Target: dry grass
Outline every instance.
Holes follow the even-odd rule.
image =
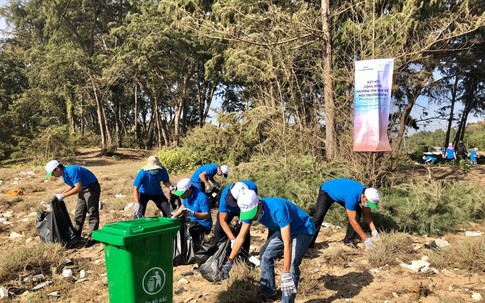
[[[376,241],[376,247],[370,251],[366,251],[366,256],[368,259],[370,267],[380,267],[386,265],[395,265],[408,260],[413,252],[413,243],[411,238],[408,234],[396,232],[389,233],[381,233],[378,240]]]
[[[457,268],[474,272],[481,273],[485,272],[485,238],[481,237],[477,239],[469,238],[471,239],[466,239],[461,242],[454,244],[450,247],[445,249],[441,249],[434,251],[430,257],[431,263],[438,268]]]
[[[218,294],[218,298],[217,302],[224,303],[253,303],[260,302],[259,295],[259,283],[260,275],[258,269],[253,269],[244,265],[236,263],[231,271],[231,275],[228,281],[222,283],[227,283],[227,288]]]
[[[464,303],[468,302],[467,300],[461,297],[457,297],[453,296],[451,297],[445,296],[441,297],[440,295],[439,300],[439,302],[442,303]]]
[[[334,267],[343,267],[351,261],[353,256],[352,251],[352,249],[343,245],[337,245],[339,246],[329,248],[329,249],[324,250],[324,251],[321,257],[324,261],[327,266]]]
[[[59,244],[52,244],[48,245],[44,244],[39,245],[27,246],[23,246],[12,249],[7,253],[0,254],[0,283],[7,281],[16,279],[20,275],[27,273],[50,273],[52,266],[58,266],[64,262],[64,248]]]

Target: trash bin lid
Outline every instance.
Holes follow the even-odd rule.
[[[180,229],[181,223],[180,219],[176,218],[154,217],[156,218],[140,218],[135,220],[121,221],[103,226],[101,230],[97,230],[93,232],[92,237],[93,239],[104,243],[121,246],[135,242],[148,237],[157,236],[164,233],[175,233]]]

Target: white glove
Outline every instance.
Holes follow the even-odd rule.
[[[205,192],[208,193],[210,192],[212,188],[211,185],[207,185],[205,188]]]
[[[64,199],[65,195],[61,193],[62,194],[55,194],[54,196],[60,201]]]
[[[231,249],[232,249],[236,240],[237,239],[233,239],[229,241],[231,241]]]
[[[177,187],[175,186],[177,185],[172,185],[174,184],[170,185],[169,189],[171,193],[172,192],[175,191]]]
[[[186,208],[184,213],[184,217],[187,218],[189,218],[195,215],[195,212],[193,210]]]
[[[136,202],[135,202],[133,206],[134,218],[136,219],[140,217],[142,216],[138,216],[139,208],[140,208],[140,204]]]
[[[373,230],[371,233],[371,234],[373,238],[378,237],[379,233],[377,230]]]
[[[372,238],[367,238],[364,242],[366,251],[367,250],[371,250],[375,248],[375,246],[373,242]]]
[[[285,272],[282,274],[281,281],[281,288],[283,295],[288,297],[297,292],[296,287],[296,286],[290,273],[289,272]]]

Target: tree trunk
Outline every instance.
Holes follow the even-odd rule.
[[[136,83],[134,85],[134,124],[135,136],[135,140],[140,148],[141,147],[140,144],[139,127],[138,120],[138,114],[139,116],[138,109],[138,91],[137,89],[138,87]]]
[[[451,103],[450,112],[446,134],[444,145],[446,147],[450,141],[452,125],[454,116],[454,110],[456,99],[458,81],[458,77],[456,75],[455,77],[455,81],[453,85],[452,92]]]
[[[104,151],[107,147],[107,143],[105,123],[103,118],[102,107],[100,101],[98,97],[97,90],[93,78],[91,78],[93,92],[95,98],[97,115],[100,134],[101,136],[101,147]]]
[[[329,160],[335,159],[337,155],[337,146],[335,130],[335,105],[333,96],[332,61],[332,49],[330,15],[329,4],[329,0],[322,0],[322,28],[324,45],[323,60],[323,71],[325,108],[326,142],[326,158]]]
[[[160,115],[159,110],[158,101],[158,97],[155,96],[153,99],[153,105],[154,115],[156,130],[155,129],[157,143],[156,144],[158,148],[161,148],[163,146],[162,135],[162,131]]]

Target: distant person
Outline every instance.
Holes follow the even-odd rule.
[[[197,251],[201,245],[205,235],[210,233],[212,226],[212,219],[210,211],[210,204],[209,199],[206,194],[201,191],[195,186],[193,184],[189,178],[183,178],[177,184],[177,189],[175,190],[174,195],[179,196],[182,200],[182,205],[177,209],[173,215],[173,217],[183,217],[189,220],[188,224],[189,226],[189,232],[194,240],[194,251]]]
[[[56,160],[52,160],[46,164],[45,169],[47,173],[46,178],[53,176],[57,178],[61,176],[63,180],[69,187],[59,194],[55,194],[57,199],[62,200],[66,197],[78,194],[77,195],[77,203],[75,211],[74,227],[78,236],[81,237],[82,229],[87,213],[89,217],[89,231],[87,240],[84,245],[84,247],[89,247],[95,244],[95,242],[92,238],[92,232],[98,229],[99,225],[99,207],[100,193],[101,189],[98,180],[94,174],[85,167],[74,165],[65,166]]]
[[[147,164],[138,172],[133,183],[133,196],[135,200],[134,211],[134,219],[146,216],[145,215],[148,201],[152,200],[160,211],[162,211],[164,217],[170,217],[171,210],[166,196],[165,196],[161,187],[161,183],[163,182],[165,186],[171,190],[175,190],[176,186],[171,183],[169,179],[169,175],[166,169],[162,166],[158,157],[154,156],[150,156],[147,160]]]
[[[437,162],[437,158],[432,156],[425,156],[427,155],[423,156],[423,160],[425,161],[425,164],[435,164]]]
[[[376,237],[378,232],[372,219],[371,210],[376,209],[379,201],[379,192],[374,188],[367,188],[357,181],[350,179],[334,179],[324,182],[320,188],[313,217],[316,228],[316,232],[310,245],[313,246],[315,242],[322,223],[327,212],[334,202],[336,202],[345,208],[349,221],[346,234],[343,242],[347,245],[353,248],[357,248],[355,241],[356,234],[361,238],[365,245],[366,250],[374,248],[373,240],[366,235],[359,224],[360,218],[363,212],[364,219],[371,231],[372,237]]]
[[[456,156],[458,160],[462,160],[466,159],[468,154],[467,151],[465,144],[464,145],[463,141],[460,141],[457,146],[456,152]]]
[[[214,241],[216,242],[222,241],[228,238],[231,240],[231,247],[233,247],[236,237],[233,233],[229,225],[235,216],[239,217],[241,211],[237,204],[237,200],[241,193],[246,190],[252,190],[258,193],[257,187],[255,183],[249,180],[243,180],[241,181],[227,185],[222,191],[219,204],[219,211],[217,215],[217,219],[214,231],[215,237]],[[250,234],[249,231],[244,241],[243,248],[245,252],[249,252],[250,244]],[[251,220],[246,220],[242,221],[250,225]]]
[[[457,159],[456,153],[452,143],[449,143],[449,144],[445,151],[445,162],[448,162]]]
[[[204,192],[210,192],[213,186],[220,187],[220,183],[216,182],[214,178],[216,175],[220,176],[224,176],[224,178],[227,178],[227,175],[230,170],[228,166],[224,165],[220,166],[217,164],[205,164],[197,169],[190,178],[192,182],[193,186],[197,187],[200,191]],[[213,185],[208,182],[211,181]]]
[[[477,165],[478,161],[477,163],[477,155],[478,149],[476,146],[475,149],[474,147],[470,153],[469,157],[473,165]]]
[[[283,256],[281,280],[282,302],[295,302],[297,288],[300,278],[300,271],[299,267],[315,231],[315,227],[310,216],[299,207],[290,201],[277,197],[263,198],[259,199],[258,195],[252,190],[244,190],[237,199],[238,206],[241,210],[240,217],[243,221],[241,229],[227,261],[221,269],[221,279],[228,279],[233,263],[239,252],[246,236],[250,229],[252,222],[257,221],[269,229],[275,231],[272,235],[260,249],[261,269],[261,277],[260,282],[263,301],[267,299],[274,300],[277,294],[275,281],[274,262],[277,257]],[[244,223],[249,219],[251,223]]]

